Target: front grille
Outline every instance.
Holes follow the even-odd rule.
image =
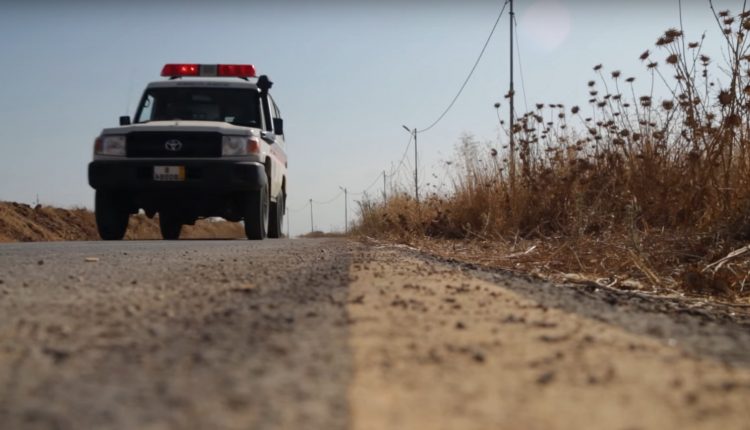
[[[222,137],[221,133],[205,132],[132,132],[127,137],[127,156],[133,158],[189,158],[212,157],[221,157],[222,151]],[[171,145],[166,144],[171,141]]]

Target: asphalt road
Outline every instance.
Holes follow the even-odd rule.
[[[0,245],[0,429],[339,429],[446,428],[590,429],[750,428],[750,317],[740,309],[710,308],[588,288],[555,286],[433,259],[402,247],[366,245],[342,240],[68,242]]]

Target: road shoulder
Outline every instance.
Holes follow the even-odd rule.
[[[730,365],[685,349],[665,339],[623,329],[622,327],[545,303],[544,297],[525,294],[457,266],[432,260],[391,247],[373,247],[352,264],[351,275],[354,280],[349,289],[350,341],[354,373],[349,393],[353,427],[359,429],[394,428],[514,428],[537,429],[570,428],[748,428],[750,395],[750,373],[745,365]],[[599,309],[612,305],[602,302]]]

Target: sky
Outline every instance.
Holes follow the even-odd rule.
[[[251,63],[275,82],[272,92],[284,119],[289,164],[288,185],[289,224],[293,237],[311,230],[309,200],[313,199],[314,229],[328,231],[344,229],[344,199],[339,187],[349,189],[349,220],[356,218],[356,202],[365,190],[372,197],[382,196],[382,173],[398,166],[410,137],[403,127],[423,129],[433,122],[450,103],[474,63],[505,1],[279,1],[82,1],[50,2],[33,1],[0,3],[0,78],[4,84],[0,101],[0,200],[71,207],[93,207],[93,191],[87,183],[87,165],[91,159],[93,141],[102,128],[116,126],[119,115],[132,115],[146,83],[157,80],[163,63]],[[596,64],[642,79],[645,94],[648,75],[638,57],[646,48],[656,52],[654,42],[668,27],[679,27],[678,0],[515,0],[518,40],[516,68],[517,111],[537,103],[587,104],[587,83]],[[509,79],[509,26],[507,10],[473,76],[455,105],[436,126],[418,137],[420,184],[423,190],[446,179],[445,161],[450,160],[462,135],[467,134],[495,146],[502,144],[495,102],[501,102],[500,115],[508,117],[507,94]],[[720,60],[721,37],[706,0],[683,0],[683,24],[689,42],[706,32],[705,52]],[[405,187],[413,182],[413,146],[392,182]],[[715,0],[715,8],[740,12],[742,1]]]

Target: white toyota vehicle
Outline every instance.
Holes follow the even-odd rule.
[[[129,116],[120,117],[120,127],[104,129],[95,141],[93,159],[88,168],[89,183],[95,190],[95,214],[99,235],[106,240],[121,240],[127,230],[129,215],[142,210],[151,218],[158,212],[163,239],[178,239],[183,225],[194,223],[197,219],[216,216],[232,221],[243,221],[247,239],[280,238],[287,193],[287,163],[283,126],[278,107],[269,93],[272,83],[265,75],[257,76],[253,65],[166,64],[161,73],[167,80],[150,83],[145,90],[132,122]]]

